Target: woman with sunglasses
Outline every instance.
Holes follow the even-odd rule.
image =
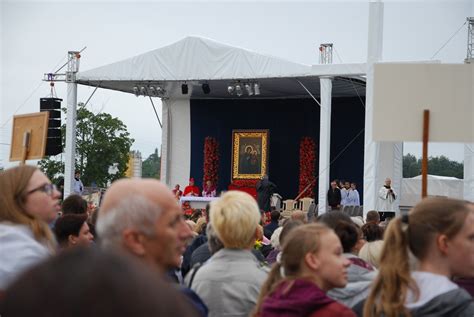
[[[0,257],[0,291],[5,290],[17,275],[26,269],[54,253],[56,242],[48,224],[53,222],[60,209],[60,193],[44,173],[35,167],[25,165],[5,170],[0,173],[0,244],[1,248]]]

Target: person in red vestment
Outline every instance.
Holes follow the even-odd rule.
[[[185,187],[183,195],[186,196],[200,196],[200,190],[198,186],[195,186],[194,182],[194,178],[190,178],[189,181],[189,185]]]
[[[180,190],[180,186],[178,183],[172,191],[175,196],[176,199],[179,200],[183,194],[184,193]]]

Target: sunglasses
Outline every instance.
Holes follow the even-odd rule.
[[[42,185],[26,193],[28,195],[37,191],[40,191],[45,193],[50,196],[52,196],[55,191],[57,191],[57,189],[56,185],[49,183]]]

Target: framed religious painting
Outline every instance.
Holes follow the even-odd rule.
[[[267,173],[268,163],[269,130],[233,130],[232,135],[233,140],[232,153],[232,179],[259,179]]]

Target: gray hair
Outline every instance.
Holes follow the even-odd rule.
[[[207,244],[208,242],[208,247],[210,251],[211,255],[212,255],[223,248],[224,246],[220,239],[218,237],[216,232],[210,223],[207,224],[206,233],[206,234],[208,238]]]
[[[122,234],[125,229],[134,229],[143,233],[148,236],[152,236],[156,234],[154,226],[162,211],[160,207],[144,197],[140,196],[132,196],[120,202],[113,208],[104,213],[102,211],[97,220],[97,232],[100,238],[101,246],[107,249],[112,248],[120,248],[122,244]]]

